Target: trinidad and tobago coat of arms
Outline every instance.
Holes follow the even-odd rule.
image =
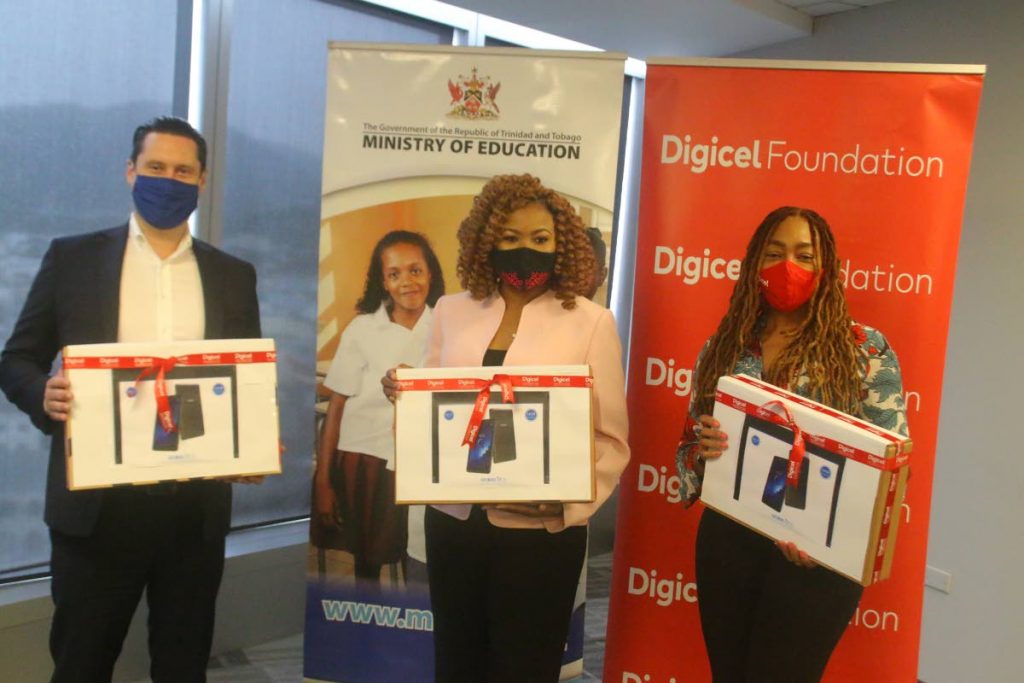
[[[451,108],[447,115],[450,118],[473,119],[500,119],[500,109],[496,101],[497,96],[501,86],[501,82],[492,82],[490,76],[478,76],[478,69],[474,66],[469,77],[460,74],[454,83],[450,78],[447,84],[451,99],[450,104]]]

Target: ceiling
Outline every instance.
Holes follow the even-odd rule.
[[[864,7],[894,0],[526,0],[446,0],[451,4],[607,50],[623,52],[640,59],[656,56],[720,56],[810,35],[815,17],[846,11],[858,11]]]

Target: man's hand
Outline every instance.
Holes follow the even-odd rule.
[[[56,374],[50,377],[46,382],[43,400],[44,412],[53,420],[59,422],[66,422],[70,415],[71,403],[73,396],[70,389],[70,382],[64,375],[62,369]]]

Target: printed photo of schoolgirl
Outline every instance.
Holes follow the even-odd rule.
[[[352,553],[356,581],[380,584],[383,567],[399,565],[404,578],[408,532],[408,507],[395,505],[393,408],[381,390],[380,379],[387,369],[402,364],[418,366],[428,344],[432,308],[445,289],[440,263],[425,236],[398,229],[383,236],[372,251],[362,296],[356,304],[358,314],[345,328],[323,384],[330,394],[319,442],[314,481],[312,539],[316,545]]]

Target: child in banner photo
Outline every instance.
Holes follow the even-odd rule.
[[[314,545],[352,553],[356,580],[379,583],[382,566],[405,561],[408,538],[408,508],[395,504],[393,409],[381,390],[380,378],[387,369],[400,364],[419,365],[427,345],[432,308],[444,291],[444,280],[439,262],[426,237],[414,232],[398,230],[385,234],[373,249],[362,296],[355,306],[359,313],[343,331],[337,351],[323,384],[331,392],[322,429],[314,479],[312,537]]]
[[[725,316],[697,359],[689,413],[676,459],[686,492],[687,507],[699,497],[704,460],[721,456],[729,437],[711,415],[718,378],[728,374],[743,374],[758,378],[902,434],[908,434],[900,371],[896,355],[881,332],[852,321],[847,307],[833,235],[827,221],[812,210],[784,206],[767,215],[751,239]],[[696,572],[702,630],[715,683],[762,681],[797,683],[819,681],[834,650],[854,613],[863,590],[858,583],[817,565],[792,543],[776,543],[709,509],[704,509],[696,540]]]

